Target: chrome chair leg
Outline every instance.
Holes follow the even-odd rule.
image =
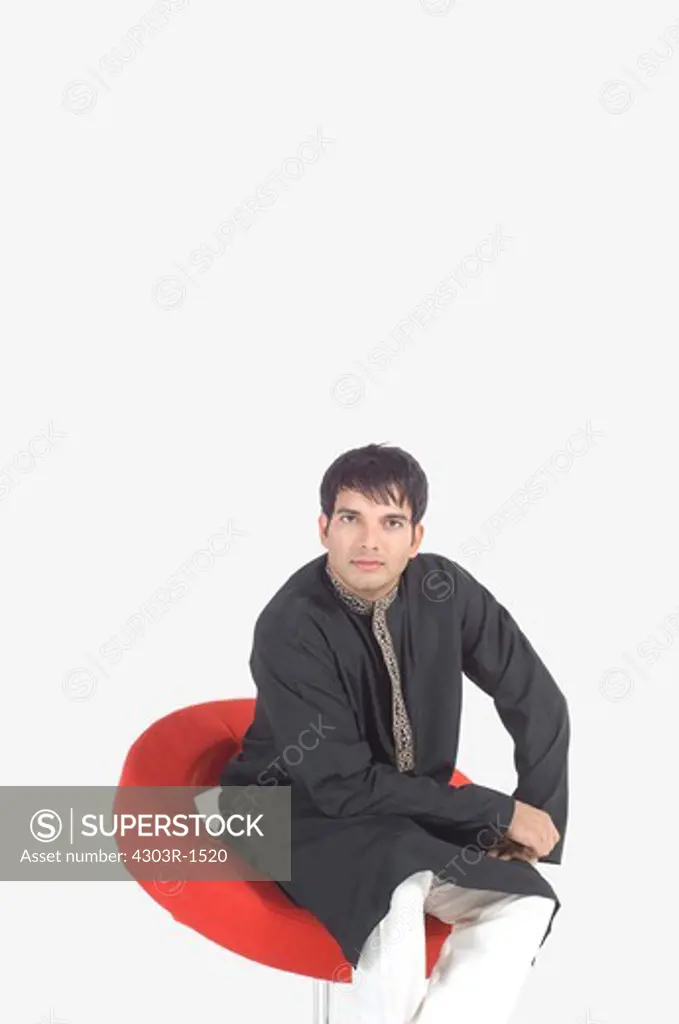
[[[313,1024],[330,1024],[330,982],[326,980],[313,979]]]

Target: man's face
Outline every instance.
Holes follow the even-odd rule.
[[[321,544],[328,550],[328,561],[331,568],[350,590],[369,600],[375,600],[391,590],[410,560],[418,553],[424,530],[422,523],[418,524],[413,533],[411,522],[411,510],[407,501],[401,506],[393,504],[383,505],[374,503],[356,491],[345,489],[338,493],[333,513],[330,520],[323,514],[318,518]]]

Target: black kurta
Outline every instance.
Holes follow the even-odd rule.
[[[394,888],[413,872],[425,870],[463,887],[551,897],[556,905],[541,944],[545,942],[561,904],[551,885],[532,864],[524,861],[503,861],[485,855],[494,837],[507,831],[517,798],[549,813],[561,837],[545,863],[561,864],[568,809],[569,712],[563,694],[514,619],[481,583],[454,561],[435,553],[420,553],[408,562],[386,613],[414,738],[416,768],[400,773],[395,766],[390,677],[369,619],[342,602],[327,575],[325,553],[296,571],[266,605],[256,622],[250,666],[257,690],[254,721],[245,735],[242,751],[227,763],[219,780],[222,786],[291,785],[291,881],[277,882],[293,901],[314,913],[336,939],[351,966],[356,967],[366,938],[388,911]],[[518,785],[512,795],[474,784],[454,788],[448,783],[456,763],[461,715],[463,673],[492,698],[502,722],[513,738]]]

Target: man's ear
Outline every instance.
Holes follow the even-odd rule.
[[[327,548],[327,540],[326,533],[329,522],[328,517],[323,513],[319,516],[318,520],[319,538],[323,546]]]
[[[421,522],[414,527],[413,534],[412,550],[409,557],[412,559],[417,555],[421,544],[424,533],[424,528]]]

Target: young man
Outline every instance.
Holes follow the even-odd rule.
[[[399,448],[371,445],[343,453],[327,470],[321,483],[320,541],[328,552],[297,570],[265,606],[256,623],[250,666],[257,689],[255,716],[240,753],[228,763],[219,782],[224,786],[281,784],[291,786],[292,880],[278,883],[293,901],[313,912],[333,935],[355,972],[355,1019],[363,1024],[505,1024],[561,904],[535,863],[560,864],[567,820],[569,716],[564,696],[513,618],[482,584],[447,556],[419,552],[428,493],[426,476],[414,458]],[[518,784],[513,795],[475,784],[452,787],[461,716],[463,673],[492,698],[503,724],[512,736]],[[428,984],[425,978],[425,912],[453,924]]]

